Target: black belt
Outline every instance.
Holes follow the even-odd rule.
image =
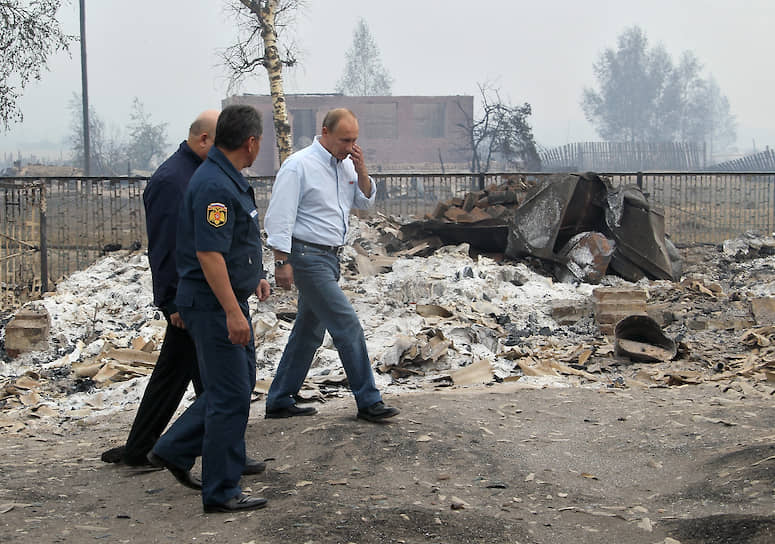
[[[310,242],[293,237],[292,236],[292,241],[298,243],[307,245],[311,247],[330,252],[338,254],[342,248],[342,246],[336,246],[319,244]]]

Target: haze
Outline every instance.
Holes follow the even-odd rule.
[[[528,102],[534,107],[531,121],[538,144],[549,147],[575,141],[600,140],[579,106],[583,87],[596,85],[591,67],[605,47],[615,47],[617,37],[627,26],[641,25],[652,44],[662,43],[675,61],[683,51],[692,50],[728,98],[738,124],[737,153],[761,150],[775,142],[775,104],[770,96],[775,76],[768,63],[772,54],[770,27],[775,15],[775,3],[770,0],[723,1],[719,0],[586,1],[554,0],[535,2],[496,0],[463,1],[399,0],[380,2],[345,0],[311,0],[298,17],[293,36],[299,49],[300,67],[284,71],[286,93],[330,93],[341,75],[357,18],[364,17],[380,50],[383,63],[393,77],[393,95],[478,95],[477,83],[488,82],[501,89],[501,96],[514,104]],[[166,122],[170,149],[185,137],[189,123],[200,110],[217,107],[227,95],[228,76],[220,64],[219,51],[233,42],[234,27],[222,0],[133,0],[86,0],[89,102],[108,126],[126,126],[133,97],[139,97],[154,122]],[[80,92],[79,44],[74,42],[71,57],[56,55],[41,81],[28,87],[21,102],[25,121],[0,134],[0,159],[11,153],[51,160],[70,157],[68,138],[72,121],[67,105],[73,94]],[[73,0],[59,12],[65,31],[78,35],[78,0]],[[267,74],[262,70],[239,89],[241,93],[268,94]]]

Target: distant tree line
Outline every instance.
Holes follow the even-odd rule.
[[[618,37],[616,47],[606,49],[593,66],[597,87],[584,89],[580,107],[603,139],[616,142],[705,142],[712,153],[720,151],[736,140],[735,120],[729,102],[712,75],[703,76],[703,66],[693,52],[684,52],[676,63],[661,45],[651,47],[644,31],[636,26],[627,29]],[[294,14],[306,5],[304,0],[224,0],[235,14],[236,43],[225,50],[222,57],[235,85],[259,66],[267,71],[273,102],[273,118],[280,161],[291,152],[290,132],[282,82],[282,68],[296,66],[295,42],[279,40],[279,33],[294,22]],[[55,16],[64,0],[0,0],[0,124],[6,128],[23,118],[16,102],[29,81],[39,79],[51,54],[67,48],[74,38],[63,33]],[[486,172],[494,165],[537,170],[540,161],[529,119],[533,110],[528,102],[515,106],[502,99],[500,90],[481,84],[478,111],[461,126],[463,143],[471,152],[471,171]],[[162,160],[166,147],[166,123],[155,123],[136,97],[125,129],[107,126],[92,107],[90,111],[91,172],[100,175],[119,175],[135,170],[150,170]],[[391,95],[393,79],[382,63],[377,46],[364,19],[358,20],[351,47],[344,56],[345,65],[336,90],[348,95]],[[75,165],[83,161],[82,123],[79,97],[71,99],[72,131],[69,139]]]
[[[638,25],[627,29],[618,37],[616,49],[608,48],[600,56],[593,68],[599,89],[585,88],[581,104],[587,118],[595,127],[602,138],[609,141],[632,142],[658,142],[675,141],[706,142],[712,153],[723,149],[736,140],[735,118],[731,113],[728,99],[721,92],[713,76],[702,77],[702,65],[693,52],[684,52],[676,64],[661,45],[650,47],[645,33]]]
[[[167,123],[154,123],[140,100],[135,97],[132,104],[129,121],[124,130],[114,125],[109,128],[91,105],[89,113],[90,150],[90,175],[118,176],[131,174],[136,171],[148,172],[156,167],[164,158],[168,146],[166,129]],[[73,165],[80,166],[84,164],[83,121],[80,95],[74,94],[68,104],[71,115],[71,128],[69,143]]]

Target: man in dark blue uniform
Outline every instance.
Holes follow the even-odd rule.
[[[214,141],[218,110],[206,110],[199,115],[190,126],[188,137],[170,157],[161,164],[151,177],[143,193],[148,239],[148,255],[153,284],[154,303],[163,313],[167,321],[164,339],[156,364],[147,385],[125,445],[110,449],[102,453],[102,461],[113,463],[123,463],[130,466],[148,465],[147,455],[170,421],[184,395],[189,383],[193,382],[195,392],[198,397],[202,391],[194,343],[187,331],[175,304],[178,279],[175,256],[177,223],[180,204],[191,177],[206,157]],[[256,474],[265,470],[265,463],[248,458],[244,474]]]
[[[198,482],[189,474],[197,456],[202,455],[202,499],[205,512],[230,512],[260,508],[266,505],[266,499],[244,495],[238,483],[246,461],[244,436],[250,408],[250,398],[255,382],[255,352],[252,326],[249,314],[248,299],[254,292],[262,302],[269,296],[270,288],[263,271],[259,222],[252,189],[239,171],[254,163],[259,150],[262,128],[260,114],[251,106],[235,105],[224,108],[218,119],[214,146],[192,178],[183,201],[177,231],[177,265],[179,280],[176,301],[178,309],[195,343],[204,391],[159,440],[147,456],[152,464],[166,467],[183,484],[196,489]]]

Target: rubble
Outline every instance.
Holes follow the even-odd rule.
[[[774,246],[772,238],[746,235],[735,241],[735,255],[714,246],[698,246],[681,250],[686,272],[679,282],[645,279],[633,283],[609,274],[600,278],[600,284],[556,282],[535,260],[502,260],[473,252],[468,244],[441,246],[428,256],[389,256],[383,241],[393,244],[400,235],[400,222],[380,215],[352,222],[352,243],[342,253],[343,286],[362,321],[379,388],[386,393],[513,380],[535,387],[649,388],[704,383],[718,384],[718,397],[733,401],[749,396],[769,396],[775,393],[775,326],[769,313],[775,293],[775,256],[761,253]],[[132,409],[138,403],[162,340],[166,323],[152,304],[147,258],[143,253],[123,250],[109,255],[57,285],[54,291],[36,303],[51,315],[48,348],[0,359],[0,428],[15,433],[31,425],[67,425],[107,416],[115,410]],[[262,401],[289,334],[295,313],[295,291],[276,290],[265,304],[251,300],[257,349],[258,382],[252,399]],[[661,356],[650,362],[639,361],[612,336],[615,324],[633,315],[648,317],[675,343],[675,357]],[[318,401],[350,395],[338,356],[329,336],[317,353],[301,398]],[[369,268],[372,261],[384,264]]]
[[[529,256],[542,259],[555,265],[555,278],[565,282],[597,283],[606,273],[614,273],[632,282],[645,278],[678,280],[681,275],[680,256],[664,231],[664,216],[660,210],[651,206],[638,186],[613,187],[609,181],[593,172],[582,174],[559,174],[550,176],[537,185],[524,179],[514,180],[441,203],[422,221],[417,221],[401,226],[402,240],[422,240],[423,255],[433,248],[433,235],[444,244],[468,243],[479,251],[497,253],[516,260]]]

